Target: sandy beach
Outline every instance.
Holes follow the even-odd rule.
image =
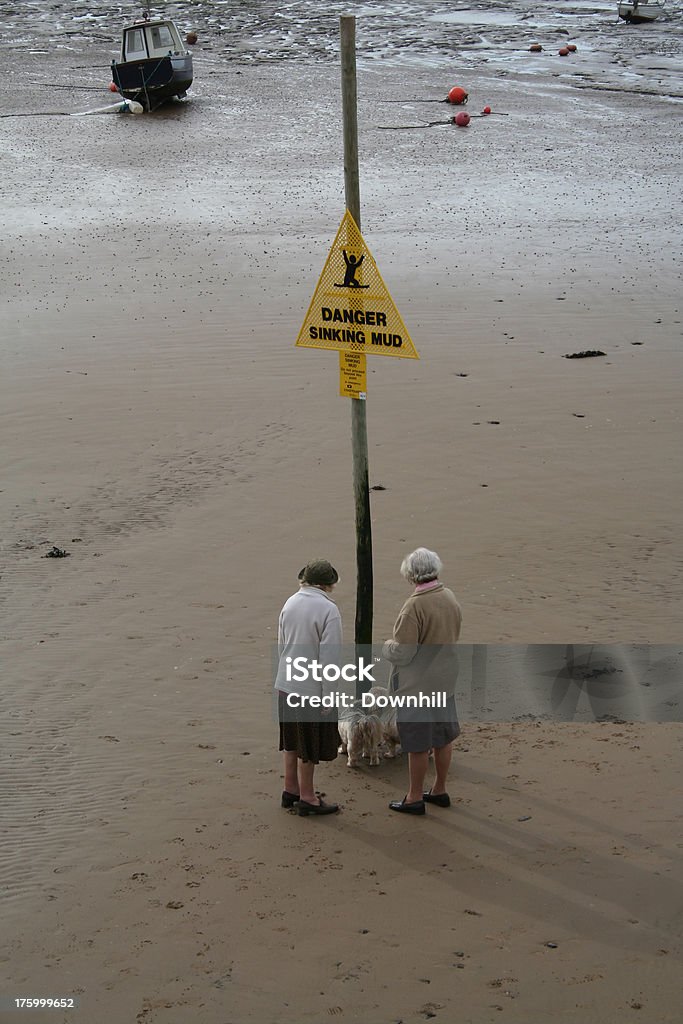
[[[668,722],[464,722],[452,769],[453,807],[415,822],[386,808],[405,791],[406,760],[350,771],[341,757],[315,777],[342,813],[327,820],[301,819],[280,809],[281,771],[271,707],[271,657],[279,610],[309,557],[328,557],[341,571],[338,599],[349,640],[353,635],[355,568],[349,400],[339,396],[336,354],[295,349],[294,342],[344,209],[339,73],[334,61],[223,65],[200,43],[191,100],[150,115],[0,119],[3,178],[0,419],[4,458],[2,500],[2,918],[7,948],[0,958],[0,1020],[164,1024],[318,1024],[322,1021],[410,1024],[424,1020],[568,1024],[679,1021],[682,920],[681,708],[672,700]],[[681,523],[680,98],[600,78],[615,71],[601,52],[580,53],[570,71],[549,51],[532,71],[392,61],[359,63],[362,230],[422,358],[368,360],[368,435],[372,492],[376,642],[387,637],[408,590],[398,571],[402,556],[422,543],[438,551],[463,610],[467,644],[679,644],[681,616]],[[111,101],[106,70],[68,77],[58,55],[27,54],[7,45],[3,112],[85,110]],[[469,112],[495,111],[464,128],[380,129],[448,118],[451,109],[407,100],[441,96],[458,81],[470,91]],[[70,1011],[12,1010],[15,997],[75,997]],[[93,83],[93,93],[43,88],[47,81]],[[104,48],[92,44],[73,61],[96,66]],[[563,356],[590,348],[605,356],[571,361]],[[70,557],[44,558],[54,544]]]

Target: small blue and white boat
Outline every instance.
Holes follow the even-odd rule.
[[[143,19],[124,27],[120,59],[111,61],[112,79],[118,92],[127,99],[141,103],[146,110],[151,111],[165,101],[175,97],[184,98],[193,81],[193,66],[192,55],[186,47],[174,22],[166,19],[151,19],[147,10]]]

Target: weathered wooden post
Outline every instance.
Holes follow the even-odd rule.
[[[373,581],[372,536],[369,491],[368,453],[365,398],[352,397],[351,402],[353,473],[354,487],[356,540],[357,586],[355,626],[355,645],[371,645],[373,618]],[[343,132],[345,196],[346,206],[361,230],[361,222],[358,147],[355,33],[355,16],[343,15],[340,20]]]

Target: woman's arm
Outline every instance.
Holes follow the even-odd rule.
[[[340,647],[343,641],[343,637],[341,616],[337,608],[325,620],[320,638],[320,646],[327,645]]]
[[[319,661],[323,666],[332,665],[341,668],[343,660],[343,652],[342,643],[343,637],[341,616],[336,606],[324,621],[319,643]],[[321,685],[321,695],[324,696],[344,690],[349,684],[342,681],[332,682],[323,681]],[[329,713],[330,709],[322,709],[322,715]]]
[[[399,667],[407,665],[413,660],[419,647],[419,624],[411,610],[407,611],[402,609],[395,623],[392,639],[385,642],[382,652],[384,658]]]

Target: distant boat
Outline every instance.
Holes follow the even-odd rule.
[[[618,4],[618,14],[619,18],[632,23],[642,23],[654,21],[664,12],[664,2],[649,2],[649,0],[632,0],[632,2],[622,2]]]
[[[193,82],[193,68],[192,55],[185,45],[173,21],[165,19],[151,19],[146,11],[144,18],[124,27],[122,35],[121,58],[111,62],[112,78],[118,92],[127,99],[138,101],[149,111],[153,110],[163,102],[174,97],[183,98]]]

